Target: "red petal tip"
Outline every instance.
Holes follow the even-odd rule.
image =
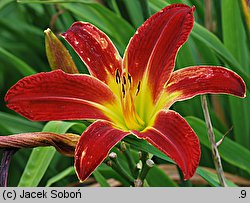
[[[133,79],[133,83],[136,89],[138,84],[142,79],[144,74],[148,71],[148,82],[153,94],[152,96],[154,101],[156,101],[165,84],[168,80],[174,68],[176,55],[179,49],[186,41],[192,29],[194,21],[193,14],[195,7],[190,7],[184,4],[173,4],[166,7],[152,16],[140,27],[138,29],[136,33],[131,39],[124,56],[124,63]]]
[[[64,33],[60,33],[59,35],[64,38],[65,38],[65,31]]]
[[[75,154],[75,164],[74,164],[77,175],[80,181],[82,182],[88,178],[98,166],[102,163],[109,153],[110,150],[121,140],[130,133],[121,131],[112,127],[111,123],[103,121],[96,121],[87,128],[82,134],[76,147]]]
[[[197,8],[193,5],[191,8],[191,12],[194,13],[194,12],[196,9]]]
[[[157,116],[155,120],[154,125],[141,132],[136,131],[132,131],[136,136],[149,142],[168,156],[179,166],[183,173],[185,181],[186,180],[190,179],[194,174],[199,164],[201,152],[199,140],[197,136],[193,130],[183,117],[182,117],[177,113],[171,110],[167,111],[162,110]]]
[[[67,120],[90,119],[107,119],[102,110],[96,104],[112,103],[115,99],[115,96],[108,87],[97,79],[88,75],[67,74],[60,70],[56,70],[50,72],[37,74],[23,78],[10,88],[5,97],[5,102],[7,103],[7,107],[15,111],[25,117],[31,120],[41,121],[56,120]]]
[[[61,35],[71,46],[79,56],[84,63],[87,67],[91,75],[108,84],[110,83],[110,78],[114,78],[116,69],[118,69],[121,73],[121,58],[118,51],[107,35],[103,32],[93,25],[87,22],[83,22],[79,21],[72,24],[70,28],[66,32],[61,34]]]

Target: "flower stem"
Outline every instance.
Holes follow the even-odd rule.
[[[138,177],[134,182],[135,187],[142,187],[144,185],[145,179],[149,171],[154,165],[154,164],[153,160],[149,159],[149,154],[146,152],[140,152],[140,159],[142,162],[142,167],[141,172],[140,172]]]
[[[216,144],[215,135],[213,131],[213,129],[209,113],[208,108],[207,102],[206,95],[202,95],[201,98],[202,107],[205,119],[208,132],[208,136],[211,147],[214,164],[216,169],[218,178],[222,187],[227,187],[227,185],[225,179],[224,173],[221,161],[221,158]]]
[[[0,167],[0,187],[7,187],[8,171],[10,163],[12,157],[18,149],[14,148],[10,148],[8,149],[4,149],[3,154],[3,155]]]
[[[127,160],[129,167],[130,170],[134,178],[138,177],[139,171],[139,169],[136,164],[132,156],[131,155],[130,149],[128,144],[127,144],[123,141],[122,140],[120,147],[121,152],[123,153]]]
[[[125,179],[132,185],[134,184],[134,180],[133,177],[129,176],[131,175],[127,173],[121,165],[117,158],[117,154],[113,152],[112,151],[109,155],[110,160],[105,163],[109,166],[120,175]]]
[[[149,159],[146,161],[146,163],[142,169],[140,175],[139,173],[139,177],[143,182],[144,180],[146,177],[146,176],[151,168],[155,165],[154,164],[153,160]]]
[[[139,157],[142,162],[143,165],[147,162],[145,161],[149,159],[149,153],[143,151],[139,151]]]

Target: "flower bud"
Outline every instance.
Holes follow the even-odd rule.
[[[81,136],[79,136],[75,134],[59,134],[44,132],[35,132],[31,133],[25,133],[6,136],[0,136],[0,148],[6,148],[4,149],[14,148],[18,149],[23,148],[32,148],[42,146],[54,146],[58,152],[59,152],[66,156],[74,156],[75,147],[80,137]]]
[[[52,70],[60,69],[67,73],[72,73],[70,74],[78,73],[78,70],[71,56],[66,48],[63,44],[49,28],[48,29],[44,31],[45,35],[45,43],[46,53],[48,60],[49,63]]]

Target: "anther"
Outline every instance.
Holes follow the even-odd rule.
[[[120,84],[120,76],[118,68],[116,71],[116,83],[119,84]]]
[[[125,86],[126,84],[126,79],[124,75],[123,77],[123,82]]]
[[[140,90],[140,86],[141,82],[139,81],[137,88],[136,95],[137,96]]]
[[[123,83],[122,85],[122,93],[123,99],[125,96],[125,88]]]
[[[131,75],[129,73],[128,75],[128,79],[131,86],[132,80],[131,79]]]

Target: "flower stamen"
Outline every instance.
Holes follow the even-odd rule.
[[[124,120],[128,129],[132,129],[137,130],[142,129],[145,123],[139,116],[136,110],[134,102],[135,98],[135,92],[133,88],[132,87],[132,78],[130,74],[128,73],[123,73],[121,76],[117,68],[116,72],[116,76],[115,79],[120,91],[121,106],[124,117]],[[136,94],[138,94],[140,90],[140,81],[139,83],[136,92]]]
[[[130,74],[128,74],[128,80],[131,86],[132,82],[132,79]]]
[[[116,77],[115,77],[117,85],[118,83],[119,85],[121,80],[120,79],[120,74],[118,68],[116,71]]]
[[[124,75],[123,78],[123,84],[126,85],[126,79]]]
[[[125,86],[126,85],[122,84],[122,97],[125,98]]]
[[[141,81],[139,81],[136,92],[136,96],[137,96],[140,90]]]

